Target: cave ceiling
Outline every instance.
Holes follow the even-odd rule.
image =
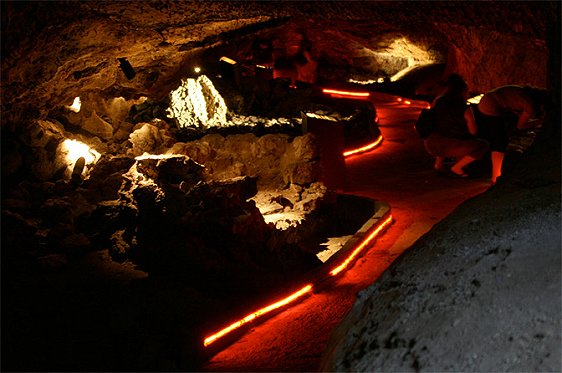
[[[179,84],[180,80],[195,63],[203,63],[207,55],[227,53],[240,59],[250,52],[256,37],[270,41],[275,49],[277,44],[290,43],[293,35],[305,35],[323,58],[336,67],[347,66],[353,69],[374,70],[369,61],[373,54],[392,55],[385,69],[402,58],[392,46],[394,41],[404,39],[430,54],[435,62],[444,62],[451,54],[451,46],[460,53],[474,41],[467,40],[471,34],[509,37],[516,41],[521,40],[540,51],[545,51],[549,20],[556,8],[551,2],[232,2],[182,2],[160,1],[136,2],[2,2],[2,97],[3,123],[25,114],[29,116],[44,116],[54,107],[70,104],[75,97],[87,92],[94,92],[107,96],[136,97],[141,96],[162,97]],[[124,58],[135,69],[135,77],[129,80],[120,68],[119,58]]]

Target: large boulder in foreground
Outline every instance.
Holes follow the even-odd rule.
[[[561,364],[561,327],[560,323],[561,305],[560,169],[559,116],[540,132],[536,142],[518,163],[504,171],[504,179],[485,193],[466,202],[419,240],[374,284],[360,293],[352,310],[334,332],[323,359],[320,371],[559,371]]]

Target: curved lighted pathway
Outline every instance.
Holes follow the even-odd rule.
[[[395,222],[368,250],[354,265],[331,285],[281,313],[257,325],[233,344],[213,357],[202,369],[209,371],[317,371],[321,357],[332,331],[351,308],[359,291],[373,283],[393,261],[436,223],[447,215],[462,202],[486,190],[489,183],[484,179],[456,179],[436,174],[432,169],[432,160],[423,149],[423,144],[414,131],[412,126],[422,104],[398,102],[395,96],[380,94],[372,94],[372,99],[377,109],[384,141],[381,146],[371,152],[350,157],[346,160],[347,176],[346,193],[354,194],[388,202]]]

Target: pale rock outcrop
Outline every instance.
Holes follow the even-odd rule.
[[[90,117],[84,119],[82,123],[82,128],[92,134],[100,137],[107,141],[112,139],[113,135],[113,129],[112,125],[107,122],[100,117],[94,110]]]
[[[206,136],[199,140],[185,143],[176,143],[168,150],[168,154],[184,154],[205,166],[204,176],[206,180],[218,180],[229,179],[242,176],[252,176],[257,178],[260,189],[266,188],[283,188],[290,184],[306,185],[317,181],[320,176],[316,160],[318,153],[311,135],[299,136],[291,140],[287,134],[270,134],[258,137],[253,134],[243,134],[224,137],[220,135],[214,134]]]
[[[133,131],[129,136],[129,140],[132,145],[132,150],[131,148],[132,155],[137,156],[147,153],[153,154],[158,153],[162,153],[168,149],[175,141],[172,135],[166,127],[162,128],[163,121],[157,121],[156,124],[146,123],[141,123],[133,127]]]

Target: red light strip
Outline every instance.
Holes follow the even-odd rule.
[[[312,291],[312,286],[313,285],[309,284],[287,297],[277,302],[265,307],[258,310],[248,315],[242,319],[234,323],[214,334],[204,339],[204,347],[208,346],[220,338],[233,331],[239,328],[245,324],[254,320],[274,310],[284,306],[294,301]]]
[[[347,157],[351,155],[363,152],[365,152],[374,148],[380,144],[383,138],[381,134],[374,143],[372,143],[367,145],[360,148],[355,149],[343,152],[343,157]]]
[[[335,276],[341,272],[348,267],[348,266],[353,260],[372,240],[387,226],[392,222],[392,215],[389,215],[387,219],[383,222],[365,239],[361,242],[343,263],[337,267],[333,269],[330,273],[330,275]]]
[[[311,292],[313,288],[313,284],[308,284],[296,292],[281,300],[258,310],[233,323],[225,328],[204,339],[204,346],[206,347],[233,331],[250,322],[251,322],[268,313],[291,303]],[[391,223],[393,219],[392,215],[389,215],[374,231],[357,246],[344,262],[330,272],[330,276],[335,276],[345,270],[360,252],[380,233]]]
[[[342,91],[331,89],[322,89],[323,94],[324,93],[338,95],[344,96],[359,97],[369,97],[371,93],[367,92],[358,92]]]

